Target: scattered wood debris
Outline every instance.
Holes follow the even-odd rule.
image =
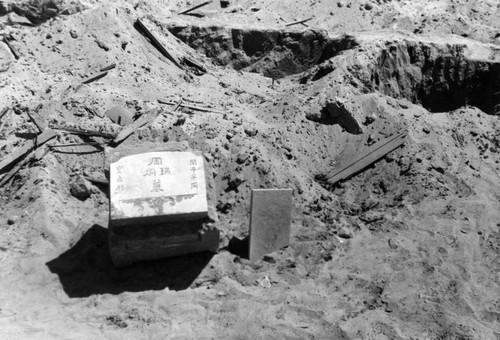
[[[148,111],[140,116],[134,123],[129,125],[120,132],[113,140],[111,144],[117,145],[127,138],[132,134],[138,129],[144,126],[149,123],[153,122],[160,110],[157,108]]]
[[[32,121],[39,131],[39,133],[41,133],[45,130],[46,126],[46,124],[44,120],[38,113],[39,109],[43,106],[39,105],[34,111],[26,110],[26,112],[31,121]]]
[[[0,162],[0,171],[4,170],[4,169],[20,159],[26,155],[31,151],[37,148],[53,138],[57,136],[56,132],[50,129],[47,129],[41,134],[37,136],[34,140],[24,143],[24,145],[17,149],[11,154],[4,159],[4,160]]]
[[[400,146],[405,143],[406,132],[402,132],[391,136],[372,145],[363,151],[355,155],[346,162],[343,162],[343,166],[337,169],[334,169],[328,176],[328,182],[332,185],[341,180],[343,180],[357,173],[386,155]]]
[[[49,148],[41,148],[37,150],[31,150],[25,158],[15,166],[7,173],[4,175],[0,182],[0,187],[4,186],[9,180],[13,178],[14,175],[28,163],[33,160],[37,161],[41,159],[50,151]]]
[[[62,126],[57,126],[53,125],[55,126],[50,126],[52,129],[65,131],[65,132],[73,134],[92,136],[96,136],[110,139],[115,138],[115,135],[99,131],[85,129],[81,129],[72,127]]]
[[[213,2],[213,0],[210,0],[190,8],[179,13],[177,14],[180,15],[185,15],[195,10],[205,6]]]
[[[198,111],[209,112],[219,113],[221,114],[228,113],[223,111],[222,111],[214,109],[207,107],[196,106],[182,103],[183,102],[177,103],[169,101],[165,101],[160,99],[158,99],[158,103],[168,105],[174,105],[194,110]]]
[[[296,21],[289,23],[285,24],[285,26],[290,26],[300,24],[304,24],[304,23],[309,21],[313,19],[313,17],[312,17],[305,19]]]
[[[159,31],[156,23],[148,18],[137,19],[136,24],[143,33],[149,38],[151,42],[165,57],[171,61],[178,67],[183,70],[190,70],[197,75],[202,75],[208,72],[203,64],[204,62],[200,57],[193,53],[193,51],[167,30],[163,30]]]
[[[151,41],[151,42],[165,57],[171,61],[178,67],[181,69],[183,69],[178,59],[171,54],[159,41],[148,27],[147,28],[148,24],[143,20],[137,19],[136,23],[143,31]]]

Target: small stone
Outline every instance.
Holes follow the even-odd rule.
[[[252,127],[248,127],[244,129],[244,130],[248,137],[252,137],[256,135],[257,135],[258,131],[256,128]]]
[[[70,183],[70,191],[73,196],[81,200],[85,200],[91,196],[91,188],[89,184],[86,179],[82,176],[80,175],[76,175],[78,176],[73,177]]]
[[[100,48],[106,51],[109,51],[110,49],[108,45],[102,41],[98,39],[95,40],[95,41]]]
[[[366,10],[370,10],[373,9],[373,5],[370,3],[366,3],[364,6],[364,7]]]
[[[16,223],[18,219],[18,216],[13,216],[11,217],[7,220],[7,224],[10,225],[12,225]]]
[[[51,39],[52,37],[52,36],[49,32],[46,36],[46,39]]]
[[[248,152],[240,152],[237,157],[236,163],[237,162],[239,164],[243,164],[249,159],[250,155]]]
[[[76,30],[72,29],[71,31],[70,29],[70,34],[72,38],[76,39],[78,36],[78,32],[77,34]]]
[[[338,236],[342,238],[348,239],[352,238],[352,232],[348,227],[344,226],[342,227],[341,227],[339,231]]]

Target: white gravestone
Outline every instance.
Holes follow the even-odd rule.
[[[110,165],[110,221],[113,226],[128,225],[135,223],[144,224],[175,220],[192,220],[206,217],[208,213],[204,160],[201,155],[191,152],[164,152],[150,152],[123,157]]]

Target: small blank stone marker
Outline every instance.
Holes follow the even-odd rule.
[[[126,109],[120,106],[115,106],[107,111],[106,114],[112,121],[120,125],[124,126],[133,123],[133,113]]]
[[[250,234],[249,259],[253,262],[260,260],[265,255],[275,251],[289,244],[292,202],[292,189],[253,189],[251,201]]]

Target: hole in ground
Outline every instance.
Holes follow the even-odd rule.
[[[241,70],[260,73],[268,77],[275,79],[302,72],[313,66],[331,58],[343,51],[355,47],[357,43],[353,37],[345,35],[337,38],[329,37],[326,31],[312,30],[296,31],[292,30],[274,29],[230,28],[232,27],[180,25],[172,23],[165,26],[169,31],[181,40],[210,58],[218,65],[231,67],[237,70]]]
[[[445,47],[427,43],[408,41],[396,43],[391,43],[380,52],[375,64],[371,67],[369,82],[364,84],[372,91],[377,91],[395,98],[405,98],[416,104],[420,104],[431,112],[445,112],[454,110],[466,105],[472,105],[489,114],[500,115],[500,63],[486,60],[473,60],[466,57],[467,45],[446,45]],[[364,77],[358,77],[361,81]]]

